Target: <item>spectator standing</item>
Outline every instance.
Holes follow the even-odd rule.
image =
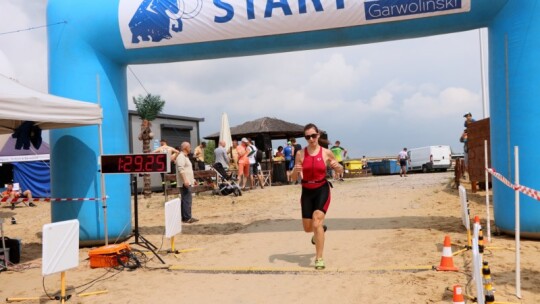
[[[175,172],[176,170],[175,160],[179,153],[179,152],[180,151],[173,147],[169,146],[167,140],[161,138],[160,142],[160,146],[151,153],[165,153],[167,154],[170,161],[170,169],[168,173],[170,174]],[[165,191],[165,173],[161,173],[163,191]]]
[[[248,146],[249,142],[246,138],[242,138],[241,143],[237,146],[238,160],[238,176],[239,182],[242,186],[241,185],[242,190],[245,190],[248,178],[249,178],[249,169]]]
[[[403,150],[399,152],[398,156],[398,160],[400,167],[400,177],[404,176],[407,177],[407,165],[409,158],[407,151],[407,148],[403,148]]]
[[[180,145],[181,150],[176,160],[176,167],[177,187],[181,188],[179,189],[181,204],[181,217],[183,223],[194,223],[198,221],[198,219],[192,217],[192,193],[191,188],[195,182],[192,164],[188,156],[191,151],[191,144],[188,142],[184,142]]]
[[[343,159],[347,154],[347,150],[344,148],[340,146],[340,140],[336,141],[334,146],[330,149],[334,155],[335,158],[342,167],[344,167]],[[339,173],[338,174],[335,170],[334,173],[334,180],[344,181],[343,180],[343,172]]]
[[[223,141],[219,141],[218,146],[214,151],[215,158],[215,162],[217,163],[221,163],[224,169],[228,171],[229,163],[229,158],[227,154],[226,146],[226,142],[222,140]]]
[[[259,170],[259,164],[256,159],[257,150],[258,150],[254,143],[251,139],[247,139],[249,140],[249,145],[248,150],[249,148],[248,156],[250,167],[250,185],[251,189],[255,189],[254,182],[255,177],[259,180],[259,184],[262,190],[264,187],[263,182],[263,178],[261,173]]]
[[[464,114],[465,121],[464,122],[464,127],[467,128],[468,128],[469,124],[470,124],[476,121],[477,120],[473,119],[471,112],[469,112]]]
[[[152,152],[153,153],[166,153],[168,156],[171,162],[171,168],[170,173],[173,173],[175,170],[174,165],[174,161],[176,157],[179,152],[176,148],[169,146],[167,140],[161,138],[160,143],[160,147],[159,147]]]
[[[204,161],[205,157],[204,153],[205,155],[206,142],[203,141],[202,143],[195,148],[194,153],[194,157],[197,163],[197,166],[198,170],[205,170],[205,163]]]
[[[463,164],[462,169],[463,167],[462,177],[465,178],[465,172],[468,172],[468,132],[465,128],[460,138],[460,142],[464,143],[463,144],[463,148],[464,154]]]
[[[294,164],[295,163],[295,159],[299,151],[303,150],[302,149],[301,145],[297,143],[295,138],[292,138],[290,139],[293,151],[292,163]],[[300,172],[299,175],[298,179],[295,182],[295,184],[299,184],[299,180],[300,182],[302,178],[302,172]]]
[[[465,118],[464,125],[465,129],[462,134],[460,138],[460,143],[461,141],[464,145],[463,149],[464,151],[464,157],[463,164],[462,169],[463,167],[463,172],[462,177],[465,178],[465,172],[468,172],[468,133],[467,129],[471,123],[475,122],[476,121],[472,116],[471,112],[467,112],[469,113],[465,113],[463,117]]]
[[[367,160],[366,156],[362,156],[361,162],[362,166],[362,169],[366,169],[367,167]]]
[[[287,179],[287,181],[290,185],[291,181],[291,173],[294,165],[293,158],[293,149],[291,145],[291,141],[288,141],[287,144],[283,150],[283,152],[285,159],[285,167]]]

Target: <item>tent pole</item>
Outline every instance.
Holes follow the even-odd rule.
[[[101,189],[101,199],[103,206],[104,227],[105,245],[108,246],[108,238],[107,215],[107,202],[104,175],[101,170],[101,155],[103,155],[102,129],[102,122],[98,125],[99,141],[100,157],[98,157],[98,163],[100,175]],[[97,86],[97,98],[98,104],[101,109],[100,94],[100,83],[99,74],[96,74]]]

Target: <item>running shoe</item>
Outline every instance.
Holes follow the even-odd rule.
[[[321,258],[315,260],[315,269],[317,270],[321,270],[325,269],[325,263],[323,259]]]
[[[316,244],[315,240],[315,236],[312,236],[311,242],[314,246]],[[326,225],[323,225],[323,229],[325,233],[326,232],[328,228]]]

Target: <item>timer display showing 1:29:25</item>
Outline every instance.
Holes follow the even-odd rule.
[[[116,155],[102,155],[101,158],[102,173],[140,173],[163,172],[169,172],[170,168],[170,163],[168,159],[168,155],[164,153],[157,154],[138,154]]]

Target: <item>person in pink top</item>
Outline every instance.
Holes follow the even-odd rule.
[[[316,251],[315,268],[321,270],[325,268],[325,263],[323,257],[324,244],[326,227],[324,223],[325,216],[329,206],[331,197],[330,192],[331,185],[326,179],[326,169],[328,164],[336,173],[343,173],[343,168],[338,162],[331,151],[321,146],[322,140],[320,137],[319,130],[316,125],[309,123],[304,128],[304,136],[308,143],[306,148],[298,152],[292,174],[292,180],[295,180],[300,172],[302,173],[302,186],[301,203],[303,228],[306,233],[313,233],[312,242],[315,246]]]
[[[239,182],[242,186],[242,190],[245,190],[246,184],[249,177],[249,169],[250,165],[248,155],[249,152],[248,149],[249,142],[247,138],[242,138],[241,142],[236,149],[238,153],[238,176]]]

